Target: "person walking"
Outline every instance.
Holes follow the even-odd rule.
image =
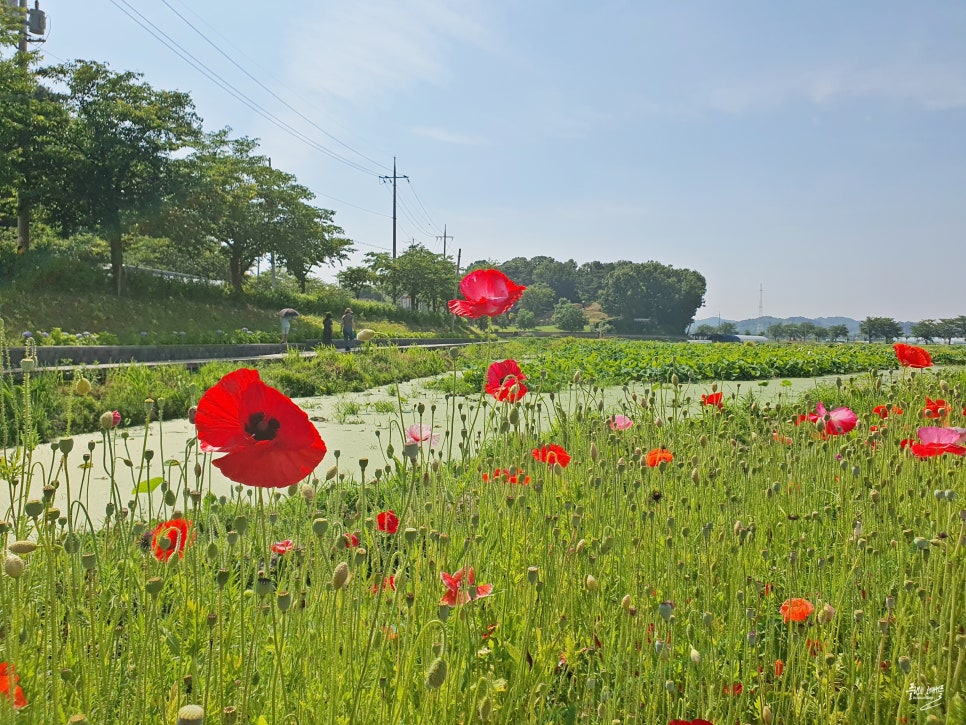
[[[325,346],[331,346],[333,337],[333,320],[331,312],[327,312],[323,319],[323,323],[322,344]]]
[[[296,309],[286,307],[277,313],[280,319],[281,335],[281,340],[282,344],[286,344],[292,321],[293,320],[301,315]]]
[[[344,315],[341,319],[342,333],[346,351],[350,350],[351,342],[355,337],[354,322],[354,317],[351,308],[346,308]]]

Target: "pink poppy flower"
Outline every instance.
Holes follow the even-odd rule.
[[[487,372],[486,392],[494,397],[497,401],[514,403],[518,401],[529,391],[524,383],[526,376],[522,372],[517,362],[511,358],[503,361],[495,362],[490,365]]]
[[[910,448],[913,454],[921,458],[939,456],[945,453],[962,456],[966,454],[966,429],[956,428],[930,427],[919,427],[918,432],[920,443],[911,443]]]
[[[796,424],[806,421],[812,422],[825,421],[825,434],[830,435],[839,435],[847,433],[855,428],[858,418],[854,411],[846,407],[840,407],[828,412],[823,403],[819,402],[816,406],[815,412],[799,416]],[[828,421],[824,420],[828,414]]]
[[[121,423],[122,419],[121,415],[118,410],[111,411],[112,419],[112,423],[114,428],[118,427]]]
[[[475,593],[472,599],[478,599],[491,595],[493,588],[492,584],[483,584],[475,586],[474,571],[472,567],[465,567],[451,575],[440,571],[441,580],[447,589],[447,593],[441,598],[440,605],[453,607],[467,603],[471,600],[471,594],[470,589],[475,587]],[[464,576],[467,581],[464,583]]]
[[[634,425],[634,421],[626,416],[619,414],[615,414],[610,421],[610,428],[613,430],[626,430]]]
[[[272,552],[279,555],[283,555],[291,551],[295,548],[292,540],[290,539],[285,540],[273,543],[271,547]]]
[[[460,290],[465,300],[449,300],[448,307],[452,313],[463,317],[476,318],[483,316],[495,317],[504,314],[519,300],[526,288],[513,282],[501,271],[494,269],[480,269],[467,274],[460,282]]]
[[[415,424],[408,427],[406,433],[406,445],[417,445],[424,442],[429,441],[431,447],[435,447],[439,441],[439,435],[432,432],[432,427],[427,424]]]

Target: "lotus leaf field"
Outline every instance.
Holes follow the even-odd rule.
[[[930,346],[932,367],[902,367],[890,345],[713,345],[569,340],[438,352],[436,383],[453,392],[440,405],[401,398],[379,460],[334,455],[293,400],[284,380],[323,380],[321,363],[293,358],[255,372],[212,367],[199,378],[130,370],[68,381],[38,370],[2,380],[3,420],[14,420],[20,431],[6,431],[0,481],[13,503],[0,516],[0,723],[429,723],[634,723],[649,725],[964,723],[966,719],[966,490],[966,349]],[[126,377],[139,382],[139,396],[184,401],[165,416],[191,415],[200,436],[171,461],[125,460],[123,439],[132,419],[162,427],[154,400],[115,414],[109,401]],[[30,389],[45,384],[78,411],[100,404],[100,440],[75,448],[69,423],[42,457],[17,444],[45,411]],[[723,381],[822,376],[842,376],[778,402],[723,392]],[[111,502],[104,511],[87,511],[82,502],[94,466],[109,473]],[[158,480],[132,495],[125,468],[147,466]],[[228,496],[210,492],[215,468],[239,481]],[[73,492],[66,506],[54,507],[54,493]],[[273,470],[290,486],[271,488]]]

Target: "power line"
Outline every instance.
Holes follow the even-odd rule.
[[[384,169],[389,170],[387,166],[373,159],[340,140],[299,111],[257,78],[226,52],[222,49],[186,18],[166,0],[160,0],[167,7],[206,42],[249,78],[257,84],[283,105],[334,142],[373,164]]]
[[[186,62],[228,93],[273,124],[309,146],[358,171],[374,176],[378,174],[330,150],[306,136],[289,124],[274,115],[234,86],[185,49],[144,15],[133,7],[127,0],[120,0],[131,12],[120,5],[117,0],[111,0],[112,4],[127,15],[139,25]],[[140,17],[144,22],[133,16],[131,11]]]
[[[426,217],[430,225],[437,232],[441,231],[434,221],[419,197],[411,180],[408,180],[410,190],[411,190],[416,200]]]

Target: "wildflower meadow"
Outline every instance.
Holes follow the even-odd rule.
[[[672,373],[664,382],[630,381],[605,390],[590,368],[574,369],[561,385],[525,356],[490,361],[474,396],[455,394],[461,352],[453,355],[452,393],[439,404],[400,399],[377,460],[330,450],[305,411],[251,369],[234,370],[197,395],[189,412],[198,436],[165,460],[143,449],[140,462],[125,458],[121,418],[106,410],[99,440],[78,451],[69,436],[52,442],[42,458],[21,445],[5,449],[0,476],[11,505],[0,513],[0,723],[625,723],[687,725],[750,723],[965,723],[966,634],[966,506],[966,370],[936,365],[924,349],[895,346],[897,369],[847,376],[780,402],[726,393],[714,378],[698,386]],[[514,284],[480,275],[464,283],[456,314],[501,314],[520,293]],[[104,511],[87,510],[84,490],[96,465],[108,472],[111,490]],[[30,371],[24,371],[22,400],[8,395],[4,405],[29,406]],[[236,483],[227,494],[211,491],[215,470]],[[140,466],[148,473],[132,492],[127,469]]]

